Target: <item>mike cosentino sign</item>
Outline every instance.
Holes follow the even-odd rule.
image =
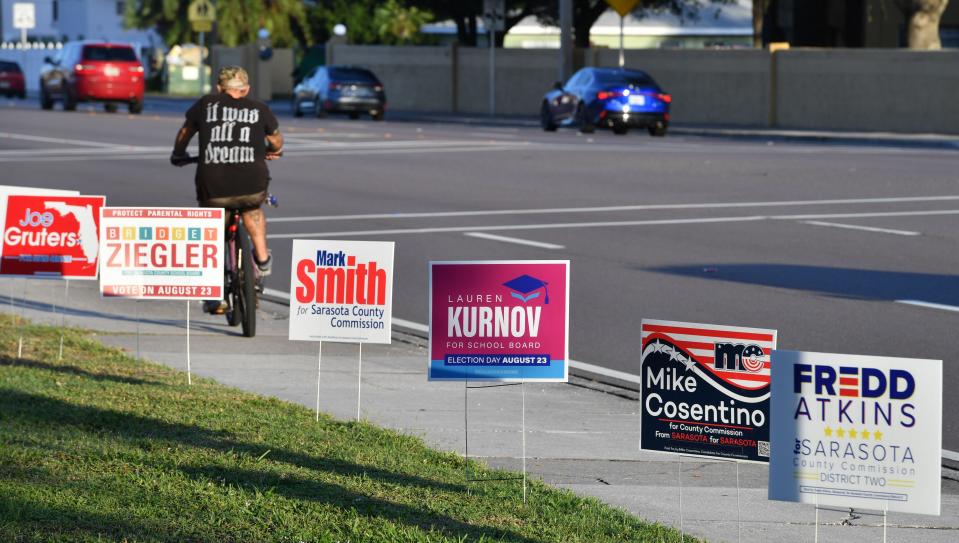
[[[430,358],[428,370],[430,380],[526,381],[566,381],[568,376],[569,261],[471,261],[467,262],[430,262]]]
[[[771,454],[769,485],[769,499],[831,506],[936,515],[940,514],[942,423],[942,362],[938,360],[910,359],[786,351],[774,351],[772,355]]]
[[[770,352],[776,348],[777,334],[775,330],[643,319],[641,325],[643,350],[640,364],[641,384],[641,449],[689,455],[764,462],[769,459]]]
[[[289,339],[294,340],[389,344],[391,340],[391,321],[394,242],[311,240],[294,240],[292,253]]]

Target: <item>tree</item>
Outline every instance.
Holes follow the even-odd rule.
[[[895,0],[898,6],[908,22],[907,40],[909,49],[928,50],[936,50],[941,49],[941,43],[939,35],[939,27],[942,15],[948,4],[948,0]]]
[[[588,48],[590,44],[590,30],[596,21],[609,7],[605,0],[573,0],[573,30],[576,48]],[[643,0],[638,7],[633,10],[632,15],[640,19],[646,17],[649,13],[668,11],[684,18],[696,18],[701,7],[707,3],[730,4],[736,0]],[[548,8],[537,14],[538,19],[544,24],[559,26],[558,1],[548,2]]]
[[[305,6],[298,0],[267,0],[263,1],[241,0],[216,0],[217,16],[215,31],[218,43],[233,46],[256,42],[258,29],[264,27],[269,30],[274,47],[290,47],[299,42],[310,43]],[[128,28],[155,29],[169,45],[192,42],[196,37],[187,18],[187,9],[191,0],[140,0],[136,2],[127,2],[124,23]]]
[[[411,0],[411,4],[416,5],[433,13],[437,21],[450,20],[457,25],[457,43],[466,46],[476,46],[478,35],[478,22],[483,17],[484,0]],[[506,32],[528,16],[541,16],[549,13],[550,7],[554,10],[558,0],[507,0],[506,5],[507,11],[504,21],[504,31],[498,31],[495,36],[497,44],[501,46]]]
[[[431,21],[433,17],[432,13],[415,7],[407,7],[396,0],[387,0],[385,4],[376,8],[373,19],[373,23],[376,28],[380,43],[392,45],[399,44],[410,44],[422,42],[422,35],[419,30],[423,25]]]

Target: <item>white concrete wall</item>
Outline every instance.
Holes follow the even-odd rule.
[[[443,46],[426,46],[404,47],[336,45],[331,47],[328,54],[331,64],[362,66],[372,70],[382,82],[386,91],[388,109],[441,112],[453,110],[453,47]]]
[[[777,116],[779,125],[785,127],[849,130],[944,133],[959,133],[959,51],[924,52],[901,50],[848,50],[794,50],[777,53]]]
[[[674,122],[759,126],[767,123],[770,107],[770,57],[768,52],[760,50],[670,50],[644,49],[626,51],[626,66],[647,72],[672,96],[671,115]],[[595,66],[616,66],[618,62],[618,50],[596,50]]]

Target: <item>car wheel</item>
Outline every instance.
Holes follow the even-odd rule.
[[[69,89],[65,89],[64,91],[63,106],[64,111],[75,111],[77,107],[77,101]]]
[[[385,117],[385,113],[381,110],[377,110],[370,113],[371,117],[373,121],[383,121]]]
[[[617,135],[623,135],[627,134],[629,129],[627,125],[623,124],[613,124],[612,128],[612,132]]]
[[[113,113],[117,112],[119,106],[115,103],[109,102],[104,104],[104,110],[109,113]]]
[[[317,118],[325,118],[327,115],[327,111],[322,107],[322,103],[319,97],[315,101],[314,111]]]
[[[588,117],[588,113],[584,104],[581,102],[577,108],[576,118],[580,133],[593,133],[595,129],[594,125]]]
[[[543,130],[549,132],[553,132],[557,130],[557,126],[554,121],[547,102],[545,100],[541,106],[540,119],[540,123]]]
[[[294,100],[292,103],[292,110],[294,117],[299,118],[303,117],[303,113],[300,108],[300,104],[298,100]]]
[[[26,99],[26,95],[25,91],[21,91],[18,95],[18,98],[22,100],[25,99]]]
[[[53,101],[46,90],[41,86],[40,95],[40,102],[41,108],[45,110],[49,110],[53,108]]]
[[[359,119],[360,115],[358,112],[351,112],[348,114],[349,118],[349,119],[354,120]]]
[[[664,137],[667,132],[667,124],[663,122],[658,122],[648,127],[648,131],[651,136],[658,137]]]
[[[134,99],[128,103],[128,110],[130,114],[140,114],[143,109],[143,101]]]

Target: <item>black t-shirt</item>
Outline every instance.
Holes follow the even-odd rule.
[[[199,135],[200,160],[196,172],[197,198],[201,201],[211,198],[216,198],[253,194],[267,190],[269,174],[265,158],[266,149],[265,136],[274,134],[278,129],[278,121],[266,105],[258,101],[246,98],[236,99],[225,93],[205,95],[186,112],[187,122],[195,128]]]

